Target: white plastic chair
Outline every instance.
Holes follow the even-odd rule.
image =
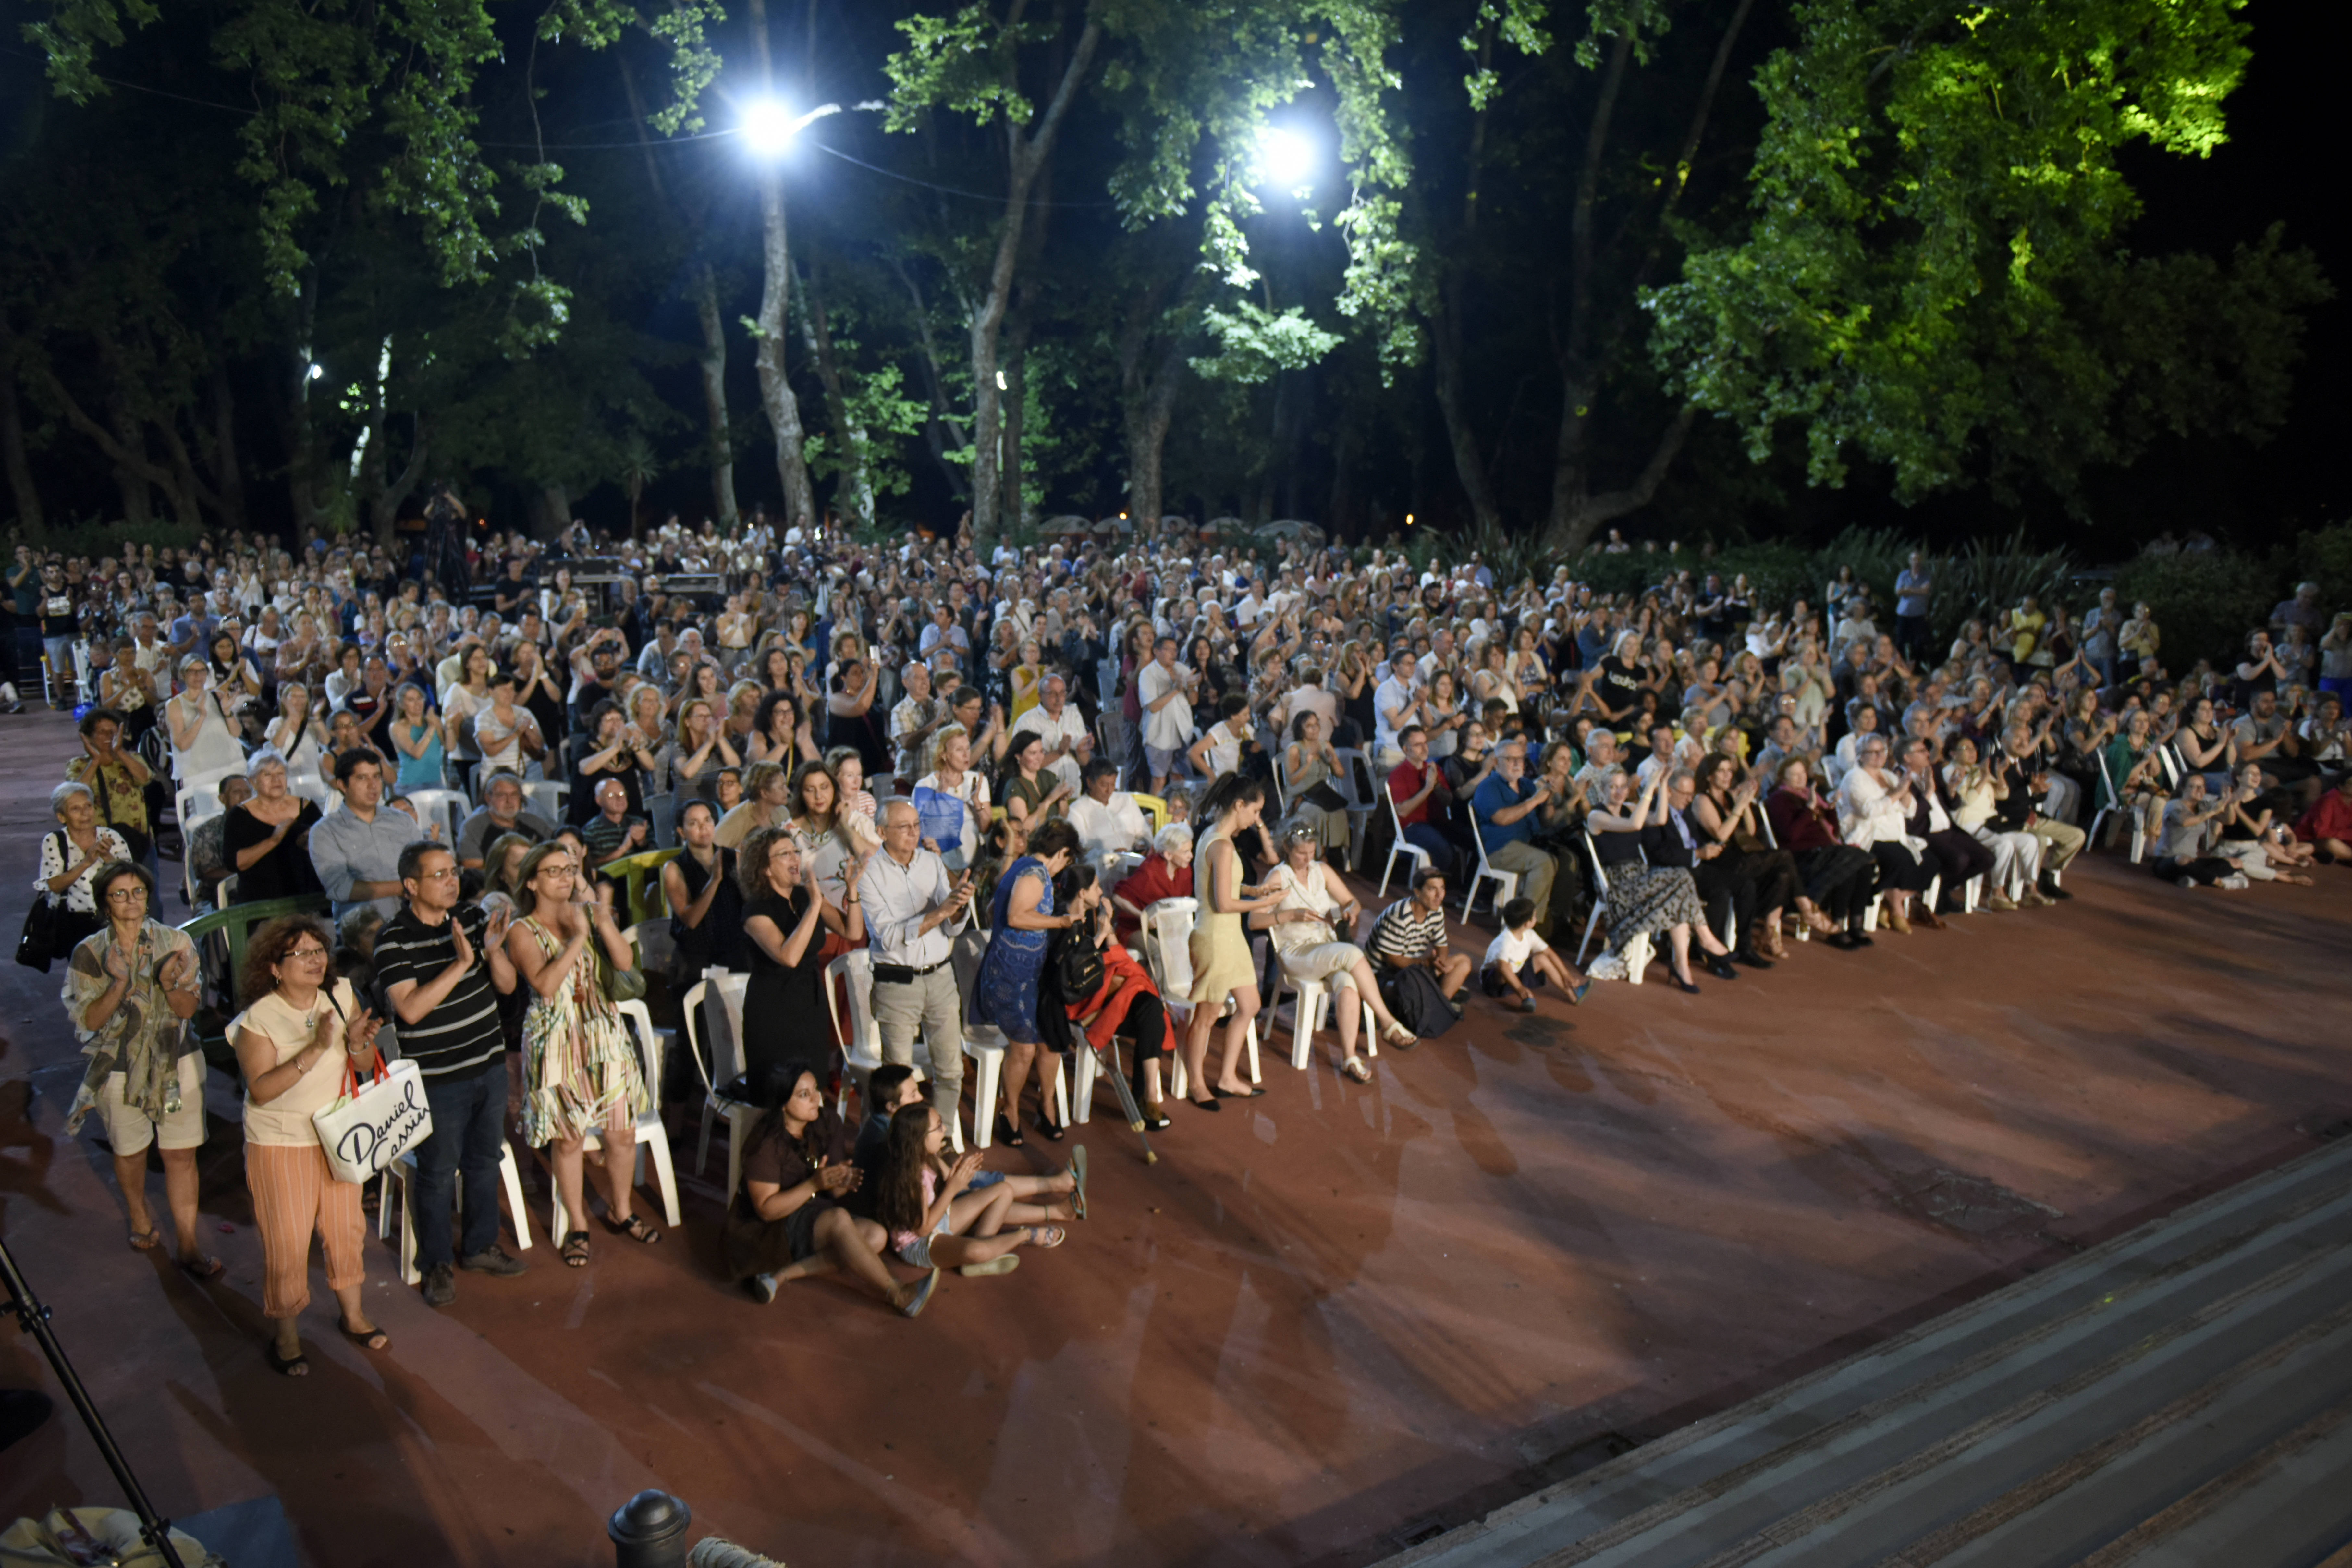
[[[1380,793],[1391,823],[1392,842],[1380,887],[1379,897],[1384,900],[1396,861],[1401,857],[1410,857],[1412,864],[1408,876],[1408,888],[1422,869],[1431,864],[1429,852],[1406,838],[1393,795],[1383,785]]]
[[[660,1117],[660,1043],[646,1004],[639,1000],[614,1004],[625,1026],[633,1034],[640,1054],[641,1068],[649,1098],[649,1109],[635,1123],[635,1155],[631,1177],[632,1186],[642,1185],[646,1158],[650,1153],[667,1225],[673,1229],[682,1223],[677,1180],[667,1132]],[[578,1226],[570,1226],[559,1185],[551,1181],[550,1234],[560,1239],[575,1228],[584,1228],[585,1215]],[[601,1130],[592,1130],[583,1142],[587,1149],[601,1147]]]
[[[1580,837],[1583,845],[1593,878],[1594,900],[1579,949],[1576,962],[1579,968],[1582,967],[1597,930],[1604,916],[1609,894],[1608,880],[1605,868],[1597,853],[1597,846],[1590,832],[1580,832]]]
[[[884,1065],[878,1023],[871,1007],[872,960],[869,949],[860,949],[838,956],[825,966],[824,992],[835,1035],[844,1042],[844,1069],[836,1098],[836,1114],[845,1117],[853,1078],[862,1106],[870,1105],[869,1081],[872,1071]],[[960,1116],[947,1117],[947,1132],[952,1147],[959,1154],[965,1148]],[[850,1012],[849,1025],[845,1028],[840,1015],[840,995],[835,989],[836,980],[846,995]]]
[[[735,1025],[740,1018],[741,989],[749,978],[712,969],[686,993],[683,1004],[689,1050],[706,1087],[696,1169],[698,1176],[707,1166],[714,1120],[723,1116],[729,1128],[727,1198],[730,1202],[740,1180],[742,1146],[761,1113],[757,1107],[720,1094],[718,1086],[731,1082],[741,1070]],[[714,1031],[707,1050],[700,1023],[708,1017],[707,1004],[715,995],[720,998],[726,1031]],[[726,981],[735,980],[733,1006],[725,1006]]]
[[[570,787],[568,781],[533,781],[523,784],[527,809],[548,822],[560,826],[563,823],[568,808]]]
[[[1009,1041],[999,1027],[965,1022],[962,1031],[962,1052],[978,1068],[974,1104],[974,1146],[983,1150],[992,1146],[994,1120],[1003,1082],[1003,1066]],[[1068,1089],[1068,1073],[1066,1062],[1056,1072],[1055,1089],[1056,1121],[1066,1127],[1071,1124],[1071,1103]]]
[[[1310,1064],[1312,1036],[1328,1022],[1327,1010],[1335,1003],[1335,985],[1329,981],[1299,981],[1286,973],[1277,951],[1274,965],[1276,976],[1273,997],[1266,1004],[1269,1013],[1286,993],[1294,998],[1294,1030],[1290,1063],[1296,1070],[1306,1070]],[[1343,988],[1354,994],[1363,1014],[1358,1048],[1364,1056],[1378,1057],[1378,1026],[1370,1005],[1352,984]]]
[[[1146,963],[1160,992],[1171,1028],[1186,1028],[1194,1006],[1188,999],[1192,982],[1188,942],[1199,909],[1197,898],[1172,898],[1157,901],[1145,910],[1141,929]],[[1262,1083],[1256,1026],[1254,1018],[1244,1036],[1251,1084]],[[1181,1099],[1187,1092],[1188,1075],[1181,1047],[1175,1054],[1171,1090]],[[1220,1005],[1220,1018],[1229,1010],[1229,1001]]]
[[[388,1237],[394,1209],[391,1188],[398,1184],[397,1206],[401,1221],[400,1266],[404,1282],[413,1287],[422,1279],[415,1262],[416,1247],[414,1194],[416,1157],[413,1151],[404,1154],[384,1169],[379,1179],[379,1240]],[[500,1175],[519,1250],[530,1250],[532,1246],[527,1217],[527,1206],[512,1145],[500,1140]],[[461,1182],[457,1194],[461,1211],[463,1197]]]
[[[1504,904],[1518,896],[1519,874],[1496,869],[1490,864],[1475,813],[1469,817],[1479,864],[1470,879],[1463,908],[1463,919],[1468,921],[1479,888],[1486,881],[1492,879],[1497,887],[1492,906],[1498,911]]]
[[[404,792],[411,804],[416,807],[420,823],[426,827],[438,824],[444,827],[446,844],[454,847],[469,807],[467,798],[457,791],[437,788],[422,788]]]

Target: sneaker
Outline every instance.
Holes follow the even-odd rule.
[[[2197,885],[2195,878],[2185,874],[2177,879],[2178,885],[2184,889],[2194,889]]]
[[[456,1298],[453,1266],[446,1263],[435,1266],[426,1272],[423,1285],[423,1297],[426,1304],[437,1309],[449,1305]]]
[[[513,1277],[526,1271],[527,1265],[504,1250],[502,1247],[495,1243],[484,1251],[462,1259],[459,1266],[468,1271],[481,1272],[501,1277]]]
[[[913,1293],[900,1310],[904,1316],[911,1320],[920,1315],[935,1292],[939,1284],[941,1271],[935,1266],[921,1282],[914,1288]]]
[[[985,1262],[959,1266],[958,1274],[966,1277],[990,1277],[1008,1274],[1018,1268],[1021,1260],[1016,1254],[1008,1253]]]
[[[2004,895],[1994,894],[1984,900],[1981,907],[1993,912],[2012,912],[2019,909],[2020,905]]]
[[[2020,908],[2041,908],[2054,907],[2056,900],[2045,896],[2037,889],[2028,889],[2018,901]]]
[[[2232,890],[2242,890],[2250,886],[2250,879],[2242,874],[2233,873],[2220,879],[2217,886]]]
[[[778,1290],[778,1283],[773,1274],[757,1274],[746,1279],[743,1282],[746,1291],[755,1302],[764,1305],[773,1302]]]

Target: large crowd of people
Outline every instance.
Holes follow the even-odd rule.
[[[1675,987],[1760,981],[1802,941],[1849,952],[1971,913],[2042,919],[2094,834],[2183,887],[2233,889],[2352,861],[2352,614],[2326,612],[2308,584],[2246,636],[2240,659],[2175,669],[2147,605],[2044,603],[1944,615],[1934,563],[1914,555],[1885,616],[1850,572],[1787,604],[1675,556],[1640,594],[1600,595],[1563,563],[1545,580],[1500,581],[1483,562],[1145,529],[975,552],[961,536],[866,540],[752,520],[730,533],[670,522],[640,537],[473,535],[461,563],[334,541],[240,537],[94,561],[16,553],[8,697],[78,710],[79,745],[36,857],[35,885],[89,1065],[71,1117],[102,1116],[137,1248],[163,1244],[145,1194],[144,1149],[161,1144],[178,1262],[202,1278],[192,1152],[204,1134],[194,1019],[210,986],[244,1080],[247,1174],[267,1258],[271,1364],[297,1375],[313,1234],[354,1342],[387,1342],[364,1312],[362,1193],[334,1176],[310,1117],[388,1054],[415,1062],[434,1118],[411,1178],[425,1299],[450,1302],[459,1271],[510,1277],[525,1266],[498,1242],[499,1169],[511,1139],[541,1153],[566,1217],[560,1264],[591,1263],[590,1217],[639,1246],[664,1237],[629,1185],[641,1121],[685,1089],[632,1030],[625,1005],[649,994],[668,1012],[707,974],[745,976],[732,1101],[756,1110],[725,1217],[725,1266],[761,1301],[805,1276],[835,1272],[912,1316],[949,1267],[987,1275],[1064,1243],[1087,1210],[1084,1151],[1046,1172],[994,1173],[967,1143],[1060,1143],[1080,1061],[1122,1075],[1150,1132],[1268,1092],[1255,1068],[1257,1033],[1287,997],[1300,1038],[1328,1029],[1334,1069],[1358,1083],[1481,1004],[1527,1013],[1662,962]],[[192,894],[195,910],[294,900],[250,933],[241,974],[216,974],[165,911]],[[853,1068],[820,1025],[835,984],[864,984],[883,1066]],[[966,1104],[966,1057],[1001,1051],[999,1104]],[[1448,904],[1491,909],[1492,940],[1464,951]],[[652,912],[675,958],[653,977],[643,933]],[[845,1071],[860,1116],[835,1114]]]

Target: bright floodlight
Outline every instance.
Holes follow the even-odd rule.
[[[1295,189],[1307,184],[1317,163],[1315,146],[1305,137],[1289,130],[1269,126],[1258,132],[1257,164],[1262,183],[1286,189]]]
[[[802,123],[783,102],[773,99],[759,99],[748,105],[741,118],[740,130],[748,145],[755,152],[764,155],[774,155],[786,151]]]

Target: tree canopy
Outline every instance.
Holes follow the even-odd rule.
[[[2025,7],[1878,0],[911,0],[770,8],[763,0],[557,0],[515,11],[475,0],[48,1],[21,28],[26,43],[0,180],[0,447],[20,525],[79,517],[389,530],[430,473],[548,529],[582,507],[735,514],[739,505],[945,525],[968,507],[982,536],[1052,510],[1302,515],[1360,537],[1419,516],[1577,550],[1605,524],[1742,534],[1801,485],[1862,484],[1901,503],[1976,489],[1998,509],[2090,508],[2090,480],[2179,437],[2259,441],[2288,418],[2305,320],[2329,285],[2285,229],[2171,254],[2135,251],[2134,157],[2209,155],[2251,58],[2240,0],[2073,0]]]

